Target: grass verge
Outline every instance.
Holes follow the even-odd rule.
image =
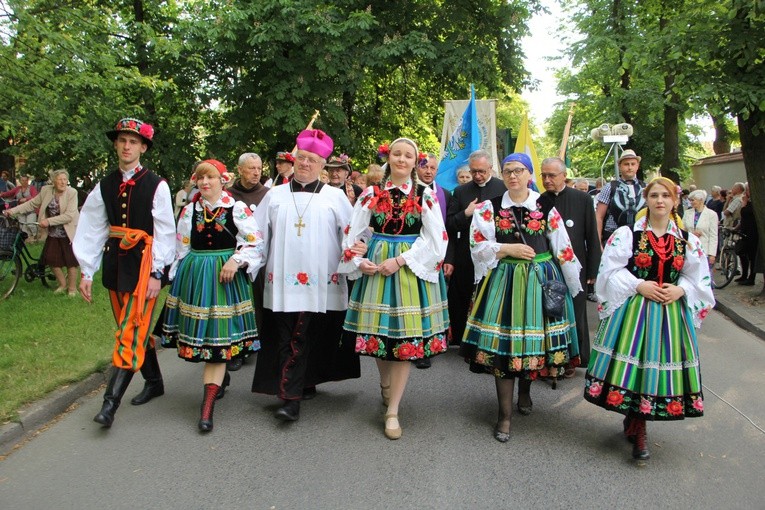
[[[108,298],[108,292],[100,283],[100,275],[96,275],[94,286],[94,303],[89,305],[80,297],[52,294],[56,285],[53,281],[50,288],[43,287],[39,280],[29,283],[22,279],[11,297],[0,302],[0,423],[18,420],[18,411],[23,405],[39,399],[65,384],[77,382],[110,365],[114,339],[115,325]],[[30,245],[30,251],[38,257],[43,244]]]

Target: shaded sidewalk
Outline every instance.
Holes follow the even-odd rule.
[[[732,282],[723,289],[715,289],[714,294],[717,302],[715,309],[721,312],[737,325],[761,339],[765,340],[765,297],[759,296],[763,289],[763,274],[757,274],[754,286],[745,286]]]

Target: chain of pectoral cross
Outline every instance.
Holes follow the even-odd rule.
[[[311,193],[311,196],[302,213],[301,214],[298,208],[295,198],[294,186],[293,185],[294,180],[290,182],[290,188],[294,206],[298,217],[298,221],[293,226],[297,228],[297,236],[300,237],[302,236],[302,229],[308,226],[303,222],[303,218],[319,186],[317,185],[316,189]]]

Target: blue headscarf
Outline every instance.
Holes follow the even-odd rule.
[[[524,153],[512,153],[503,159],[501,167],[504,168],[506,163],[514,161],[519,162],[527,168],[532,175],[534,171],[533,166],[531,159],[528,155]]]

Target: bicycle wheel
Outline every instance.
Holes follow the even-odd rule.
[[[14,291],[22,273],[21,261],[18,257],[14,257],[12,252],[6,252],[0,252],[0,299],[7,299]]]
[[[46,287],[50,288],[50,282],[55,282],[56,278],[50,266],[44,265],[40,265],[40,275],[41,283]]]
[[[715,265],[715,268],[712,274],[714,288],[721,289],[725,287],[734,279],[737,268],[737,262],[735,252],[730,248],[724,248],[721,253],[719,260]],[[719,270],[717,267],[719,262]]]

